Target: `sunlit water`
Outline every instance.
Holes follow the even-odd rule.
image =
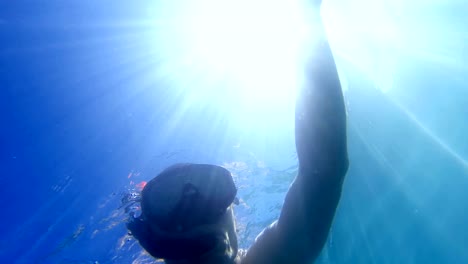
[[[311,12],[299,2],[277,1],[222,2],[181,0],[166,2],[79,1],[75,2],[51,1],[45,3],[21,1],[0,2],[0,59],[1,185],[2,217],[0,249],[1,263],[153,263],[126,230],[124,223],[127,215],[120,206],[123,194],[152,178],[165,167],[177,162],[213,163],[227,167],[235,176],[240,204],[235,207],[241,247],[248,247],[261,229],[277,218],[286,191],[297,170],[293,133],[294,87],[300,84],[301,43],[314,37],[305,35],[310,29]],[[347,104],[350,165],[341,201],[328,241],[317,263],[468,263],[467,240],[468,143],[466,139],[468,108],[468,38],[467,3],[463,1],[365,1],[330,0],[323,5],[322,13],[338,66]]]

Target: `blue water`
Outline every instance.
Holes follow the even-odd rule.
[[[163,66],[153,28],[143,21],[163,15],[158,2],[92,1],[0,1],[0,143],[1,185],[0,263],[133,263],[154,263],[125,231],[125,213],[119,208],[122,194],[135,188],[138,183],[149,180],[165,167],[176,162],[212,163],[225,166],[233,172],[241,201],[236,210],[241,247],[248,247],[260,230],[278,216],[284,194],[297,169],[293,133],[293,117],[285,106],[278,106],[273,116],[266,113],[253,121],[246,116],[236,114],[242,99],[222,93],[189,101],[198,94],[196,85],[191,89],[181,88],[180,84],[159,75]],[[389,47],[357,36],[355,43],[342,43],[337,36],[331,39],[343,83],[348,113],[348,135],[351,166],[345,182],[343,196],[327,243],[317,263],[468,263],[468,193],[468,121],[468,22],[465,15],[468,7],[464,1],[400,3],[400,12],[388,9],[398,31],[398,46]],[[366,62],[377,56],[387,58],[374,65]],[[350,1],[330,1],[331,5],[353,5]],[[389,75],[369,71],[377,67]],[[353,58],[361,47],[359,60]],[[189,78],[184,84],[193,85]]]

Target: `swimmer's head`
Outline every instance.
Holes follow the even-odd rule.
[[[200,164],[177,164],[168,168],[153,179],[143,189],[141,202],[142,212],[141,216],[132,220],[127,225],[133,236],[139,241],[143,248],[155,258],[161,258],[171,264],[194,263],[234,263],[238,249],[232,205],[237,191],[230,172],[219,166]]]

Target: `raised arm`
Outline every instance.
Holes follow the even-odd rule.
[[[307,263],[316,259],[326,241],[341,194],[342,183],[348,168],[348,162],[346,136],[346,114],[342,91],[336,67],[323,25],[319,19],[317,30],[314,34],[318,39],[311,48],[310,56],[305,67],[306,73],[305,85],[299,89],[296,103],[295,126],[296,147],[299,160],[299,171],[287,194],[279,219],[263,232],[249,250],[243,263]]]
[[[340,83],[336,67],[323,25],[319,25],[320,31],[320,38],[313,48],[310,59],[306,67],[306,84],[300,89],[296,103],[295,126],[296,147],[299,160],[299,172],[288,192],[278,223],[278,229],[285,230],[287,236],[302,241],[304,248],[298,255],[308,259],[315,259],[320,252],[327,238],[340,197],[342,184],[348,168],[348,162],[346,132],[346,112]]]

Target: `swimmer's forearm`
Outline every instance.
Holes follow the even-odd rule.
[[[301,176],[325,177],[320,182],[341,183],[348,167],[346,135],[346,114],[343,96],[336,67],[323,25],[320,25],[321,33],[318,41],[314,46],[305,69],[306,78],[304,86],[299,91],[296,106],[296,146],[298,154]],[[320,179],[303,179],[305,184],[310,180],[315,181]]]

